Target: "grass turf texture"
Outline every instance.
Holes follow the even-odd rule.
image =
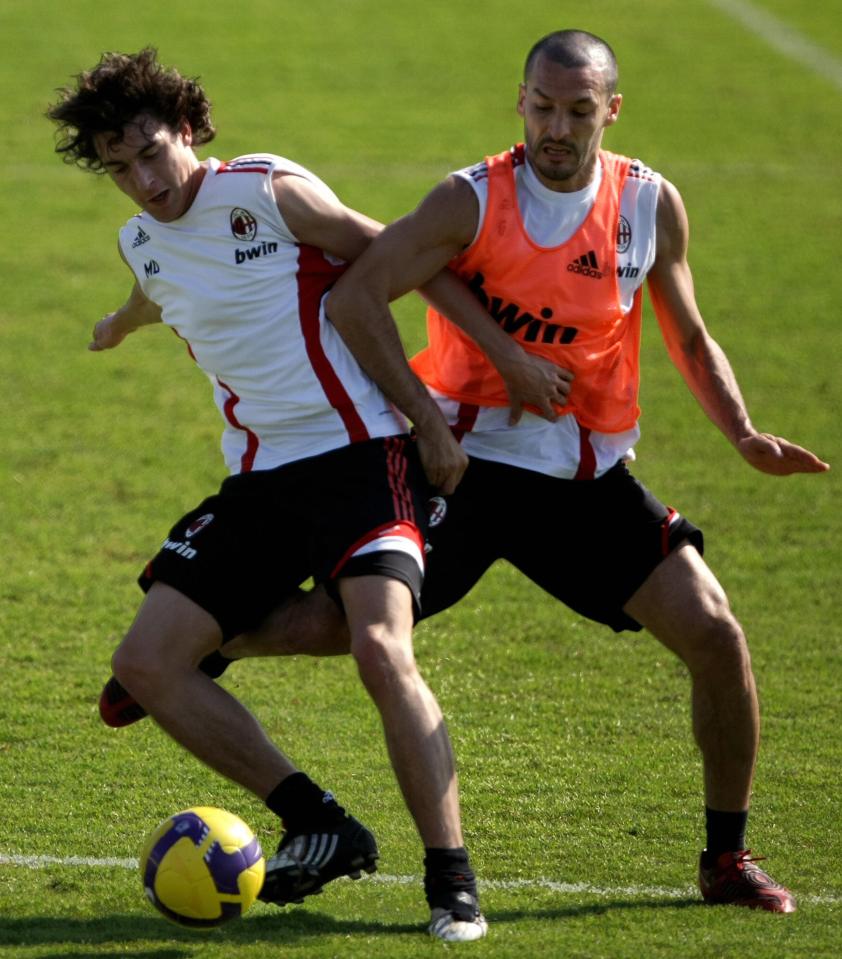
[[[249,822],[269,851],[277,839],[263,807],[186,756],[148,722],[116,733],[99,724],[95,703],[110,657],[140,598],[133,579],[172,522],[222,479],[217,423],[207,384],[166,330],[144,330],[107,356],[84,351],[95,319],[122,302],[130,281],[116,254],[116,229],[133,211],[111,185],[62,167],[41,114],[58,86],[106,50],[158,45],[163,60],[204,78],[221,131],[212,152],[223,159],[254,148],[278,151],[315,169],[349,203],[385,221],[403,213],[446,172],[508,145],[521,135],[513,108],[523,56],[535,38],[560,26],[580,26],[605,36],[618,52],[626,104],[605,146],[640,157],[680,186],[692,221],[691,259],[707,324],[730,355],[756,423],[815,449],[837,468],[827,476],[776,480],[751,472],[707,422],[669,364],[650,312],[643,346],[643,432],[636,475],[707,531],[708,555],[750,637],[764,712],[764,734],[749,837],[802,902],[791,918],[700,907],[692,885],[702,829],[699,764],[688,732],[688,684],[679,664],[645,635],[616,635],[571,615],[503,565],[493,570],[466,601],[417,631],[419,663],[447,713],[459,764],[466,832],[492,927],[488,941],[464,948],[478,956],[699,957],[751,954],[756,959],[835,956],[842,937],[838,706],[842,672],[839,487],[842,275],[833,262],[842,206],[837,141],[840,90],[778,54],[704,2],[601,3],[583,17],[579,4],[459,4],[387,5],[366,0],[295,5],[256,0],[246,8],[150,0],[140,10],[78,0],[63,6],[7,4],[0,8],[2,146],[0,360],[5,406],[0,467],[2,574],[0,578],[0,855],[128,858],[163,816],[199,802],[231,809]],[[446,948],[422,937],[425,910],[419,883],[377,880],[334,883],[320,898],[282,912],[258,903],[243,921],[203,936],[177,930],[151,911],[132,868],[0,865],[0,954],[17,957],[192,957],[433,955]],[[348,659],[240,664],[225,680],[299,763],[374,829],[382,846],[381,877],[419,876],[421,851],[388,766],[376,716]],[[842,58],[841,22],[808,2],[765,2],[763,6]],[[396,309],[410,351],[424,339],[420,307],[409,298]]]

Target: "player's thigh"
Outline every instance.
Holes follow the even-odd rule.
[[[702,547],[702,533],[678,513],[660,502],[621,465],[593,481],[562,480],[522,470],[518,478],[517,521],[508,525],[504,557],[547,592],[583,616],[621,630],[639,630],[642,626],[623,607],[658,565],[687,538]]]
[[[686,540],[656,567],[624,606],[626,613],[649,630],[654,636],[691,666],[702,668],[729,658],[729,654],[737,653],[742,656],[744,643],[741,629],[732,613],[725,591],[695,547]]]
[[[283,599],[252,629],[227,642],[222,649],[224,655],[235,658],[295,655],[332,656],[347,654],[351,648],[345,613],[322,585],[309,590],[298,592]]]
[[[220,646],[223,633],[214,617],[181,592],[162,582],[154,582],[148,591],[129,630],[114,655],[114,668],[118,674],[126,671],[167,674],[172,671],[193,668],[203,657]]]
[[[350,634],[351,650],[366,686],[387,683],[395,673],[408,673],[414,671],[414,658],[412,648],[412,637],[414,596],[406,583],[396,579],[378,575],[367,575],[340,578],[338,588],[346,615]]]
[[[406,584],[396,579],[378,575],[366,575],[341,578],[338,587],[345,609],[352,642],[360,635],[367,632],[379,632],[386,636],[396,636],[402,639],[410,635],[413,626],[412,595]]]

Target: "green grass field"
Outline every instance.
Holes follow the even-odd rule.
[[[515,88],[526,49],[549,30],[575,25],[606,36],[619,56],[625,105],[605,145],[640,158],[680,186],[692,221],[691,262],[707,324],[731,358],[757,425],[814,449],[835,467],[828,475],[777,480],[750,471],[705,418],[670,365],[650,312],[644,341],[643,432],[636,475],[706,530],[708,555],[749,635],[765,717],[749,842],[800,898],[800,911],[789,917],[701,907],[693,882],[702,835],[701,769],[689,733],[688,684],[682,668],[648,636],[611,633],[564,610],[508,567],[495,568],[461,605],[417,630],[417,656],[448,717],[459,765],[467,840],[481,881],[490,937],[463,950],[479,957],[814,959],[842,954],[841,694],[842,408],[839,245],[842,202],[839,125],[842,90],[829,75],[793,60],[704,0],[537,4],[379,3],[369,0],[201,4],[196,0],[148,0],[143,4],[0,3],[0,164],[0,380],[3,396],[0,478],[0,955],[24,959],[346,957],[439,955],[450,948],[425,937],[420,845],[393,781],[375,714],[348,659],[257,661],[233,667],[225,679],[296,761],[377,832],[382,854],[378,877],[333,884],[319,899],[282,911],[258,904],[243,920],[206,935],[177,930],[149,908],[132,860],[149,830],[174,810],[205,803],[239,812],[271,849],[278,837],[263,805],[201,767],[147,721],[127,730],[108,730],[98,719],[95,700],[140,596],[133,579],[173,521],[218,484],[223,475],[217,420],[206,381],[164,329],[145,330],[105,356],[85,351],[93,322],[123,301],[131,279],[116,254],[116,230],[133,210],[110,184],[61,165],[43,112],[57,88],[106,50],[158,45],[162,59],[204,79],[220,131],[212,153],[224,158],[255,149],[283,153],[323,175],[346,202],[386,221],[408,210],[441,176],[519,139]],[[842,60],[842,6],[798,0],[754,0],[836,61]],[[408,350],[423,342],[422,308],[411,297],[396,307]]]

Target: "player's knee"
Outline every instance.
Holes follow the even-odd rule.
[[[124,688],[141,702],[150,700],[160,690],[173,682],[181,669],[188,668],[177,655],[169,656],[163,655],[160,647],[155,647],[139,638],[137,632],[130,632],[112,656],[112,670],[114,675]]]
[[[411,644],[408,639],[396,636],[384,626],[370,626],[353,634],[351,650],[356,662],[361,679],[372,696],[376,699],[379,693],[384,692],[414,676],[417,672]]]
[[[750,658],[745,635],[740,624],[726,604],[718,608],[702,619],[698,624],[696,641],[692,644],[687,661],[692,672],[728,676],[750,672]]]
[[[112,657],[112,671],[118,682],[136,698],[141,700],[162,681],[162,671],[157,663],[130,644],[124,643],[115,652]]]

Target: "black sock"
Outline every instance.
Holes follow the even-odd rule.
[[[475,877],[470,865],[467,851],[464,847],[452,848],[428,848],[425,851],[424,865],[425,869],[425,886],[445,884],[449,886],[454,885],[460,886],[464,883],[470,885],[475,885]]]
[[[748,814],[748,810],[737,812],[718,811],[705,807],[707,840],[706,849],[706,857],[709,861],[714,859],[724,852],[745,850],[745,836]]]
[[[434,872],[447,871],[453,869],[458,870],[462,868],[470,869],[467,851],[464,846],[456,848],[425,848],[425,856],[424,863],[427,873]]]
[[[316,784],[304,772],[297,772],[285,778],[269,795],[265,801],[268,808],[283,820],[285,828],[293,832],[299,832],[331,825],[343,819],[346,811],[336,801],[332,793],[324,790]]]
[[[460,913],[465,912],[459,917],[469,921],[475,917],[474,907],[455,898],[453,893],[468,892],[473,896],[475,906],[477,896],[476,879],[470,865],[467,850],[463,847],[457,848],[426,848],[424,861],[425,871],[424,886],[426,899],[430,908],[442,907]]]

